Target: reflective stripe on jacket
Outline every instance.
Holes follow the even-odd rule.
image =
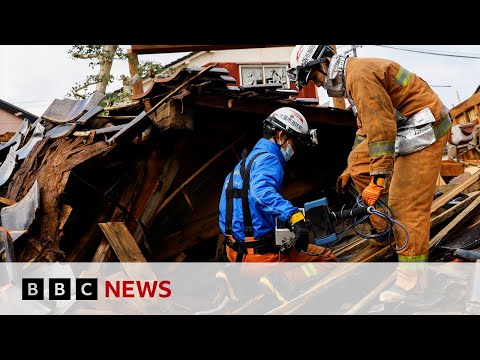
[[[395,152],[394,148],[397,131],[396,123],[395,108],[404,116],[410,117],[427,107],[431,110],[436,120],[434,126],[443,118],[442,110],[444,106],[438,96],[423,79],[391,60],[371,58],[348,58],[345,73],[347,96],[352,99],[355,104],[358,114],[358,120],[368,139],[370,155],[370,175],[380,174],[387,175],[392,175]]]

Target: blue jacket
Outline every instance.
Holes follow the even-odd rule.
[[[275,216],[285,222],[299,209],[295,207],[287,200],[280,195],[282,189],[284,172],[285,160],[279,148],[276,144],[269,140],[261,138],[257,143],[246,159],[246,165],[250,164],[250,160],[256,153],[263,152],[267,152],[257,157],[252,165],[250,173],[250,187],[248,195],[252,220],[252,225],[254,229],[254,238],[259,239],[269,234],[273,234],[275,227]],[[240,241],[244,241],[245,237],[243,219],[242,202],[241,198],[234,198],[232,227],[234,238]],[[219,209],[219,225],[223,234],[225,234],[226,204],[226,191],[230,176],[230,172],[225,179],[220,200]],[[240,162],[235,166],[233,188],[242,188],[243,182],[240,172]]]

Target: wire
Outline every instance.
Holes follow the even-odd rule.
[[[441,56],[449,57],[462,58],[476,59],[480,59],[480,56],[474,56],[464,55],[452,54],[442,53],[427,51],[411,49],[394,47],[395,46],[381,45],[377,45],[375,46],[381,47],[410,52],[420,53],[425,54]]]
[[[391,209],[383,201],[379,200],[376,205],[382,210],[380,211],[375,209],[371,211],[371,214],[374,214],[386,220],[386,225],[384,230],[379,232],[375,230],[377,232],[372,235],[367,235],[360,231],[355,227],[369,217],[368,215],[363,217],[353,225],[354,231],[360,236],[364,238],[371,239],[376,239],[381,238],[386,236],[390,247],[395,251],[400,251],[406,248],[409,241],[409,235],[407,229],[401,223],[394,219],[394,215]],[[398,225],[404,231],[406,236],[404,244],[398,248],[393,244],[391,233],[394,225]],[[356,199],[356,205],[353,207],[363,207],[364,205],[360,194]]]

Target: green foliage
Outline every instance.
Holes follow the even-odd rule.
[[[162,73],[166,70],[160,63],[152,61],[142,61],[138,62],[132,58],[126,51],[119,46],[115,45],[73,45],[67,52],[70,57],[75,60],[89,60],[89,67],[98,71],[98,75],[90,75],[82,82],[77,82],[71,89],[67,96],[77,98],[86,98],[95,91],[95,86],[101,82],[106,82],[107,88],[115,79],[110,73],[100,76],[100,68],[106,61],[125,60],[135,63],[138,75],[142,78],[153,77]],[[116,103],[127,100],[128,95],[125,95],[122,90],[116,90],[112,92],[106,92],[105,105],[110,106]],[[110,50],[114,47],[115,51]]]

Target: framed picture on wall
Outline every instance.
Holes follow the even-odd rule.
[[[263,82],[263,71],[262,67],[245,67],[247,68],[242,68],[241,74],[242,80],[242,85],[255,85],[262,84]]]
[[[241,82],[241,86],[250,85],[269,84],[276,83],[282,83],[283,88],[290,89],[287,74],[287,65],[240,65]]]
[[[265,78],[265,82],[266,84],[275,83],[280,83],[282,84],[284,88],[288,88],[286,71],[286,67],[284,66],[265,66],[264,69]]]

